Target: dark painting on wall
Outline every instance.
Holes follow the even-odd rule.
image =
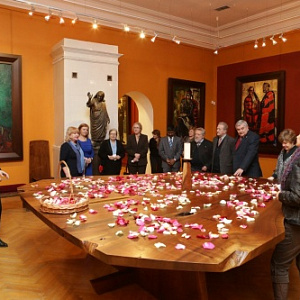
[[[181,137],[188,136],[188,132],[190,127],[204,127],[205,99],[205,83],[185,80],[169,78],[168,83],[168,104],[167,117],[168,125],[173,125],[176,129],[177,135]]]
[[[274,72],[253,75],[240,77],[237,78],[236,89],[236,121],[240,119],[246,120],[249,126],[249,129],[257,133],[260,137],[260,145],[259,152],[267,154],[278,154],[282,146],[278,142],[278,135],[284,128],[284,114],[285,92],[285,71],[278,71]]]
[[[23,160],[23,150],[22,127],[22,100],[21,77],[21,56],[5,54],[0,54],[0,128],[0,161],[18,161]]]

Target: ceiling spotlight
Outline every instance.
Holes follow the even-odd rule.
[[[62,17],[62,13],[60,13],[60,17],[59,24],[64,24],[65,22],[64,18]]]
[[[94,29],[97,29],[98,28],[98,24],[95,18],[92,25],[93,30]]]
[[[277,43],[278,42],[274,39],[274,35],[269,39],[271,40],[273,45],[276,45]]]
[[[278,37],[284,42],[288,41],[286,40],[288,39],[284,37],[282,32],[281,35]]]
[[[218,55],[218,48],[214,50],[216,51],[212,52],[216,55]]]
[[[44,17],[47,22],[50,20],[51,16],[51,14],[52,14],[50,10],[49,10],[48,14]]]
[[[29,10],[28,14],[29,16],[33,16],[35,9],[32,5],[30,12]]]
[[[145,34],[142,30],[140,33],[140,38],[144,39],[146,35]]]
[[[263,38],[262,47],[265,47],[266,45],[265,38]]]
[[[130,27],[128,25],[124,25],[124,30],[125,32],[129,32],[130,31]]]
[[[177,39],[175,35],[172,40],[173,41],[178,44],[180,44],[180,40]]]
[[[71,21],[73,25],[76,24],[77,20],[78,22],[78,17],[76,15],[76,17],[71,20],[73,21]]]
[[[254,46],[255,49],[259,48],[258,47],[258,41],[256,39]]]
[[[157,33],[154,32],[155,36],[154,34],[154,37],[151,38],[151,42],[153,42],[154,43],[156,39],[157,35],[158,37]]]

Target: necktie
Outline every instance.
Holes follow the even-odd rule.
[[[172,147],[173,143],[173,142],[172,138],[169,138],[169,146]]]
[[[236,143],[235,148],[237,150],[241,142],[242,138],[243,137],[239,137],[239,138]]]
[[[218,142],[218,146],[220,146],[222,142],[223,138],[219,138]]]

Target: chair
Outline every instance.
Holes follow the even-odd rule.
[[[30,147],[29,176],[29,182],[32,182],[37,181],[43,179],[49,179],[53,177],[51,177],[50,168],[49,143],[49,142],[45,140],[33,140],[35,141],[30,141]]]

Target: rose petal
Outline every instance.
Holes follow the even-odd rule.
[[[148,235],[148,239],[157,239],[157,236],[155,235]]]
[[[204,249],[208,249],[211,250],[215,248],[215,245],[213,243],[209,242],[205,242],[202,246]]]
[[[183,250],[187,247],[186,246],[182,244],[178,244],[174,247],[178,250]]]
[[[166,246],[166,245],[160,242],[154,244],[156,248],[165,248]]]
[[[76,218],[77,217],[77,213],[74,213],[69,216],[72,218]]]
[[[80,220],[76,220],[73,225],[75,226],[79,226],[81,223],[81,221]]]
[[[76,220],[74,219],[69,219],[65,222],[70,225],[74,223]]]
[[[82,215],[79,216],[79,219],[83,222],[87,221],[87,217],[86,216],[82,214]]]
[[[120,230],[116,232],[115,235],[120,237],[121,236],[125,235],[124,234],[122,230]]]
[[[129,239],[135,239],[139,237],[139,233],[137,232],[130,231],[129,235],[126,237]]]

